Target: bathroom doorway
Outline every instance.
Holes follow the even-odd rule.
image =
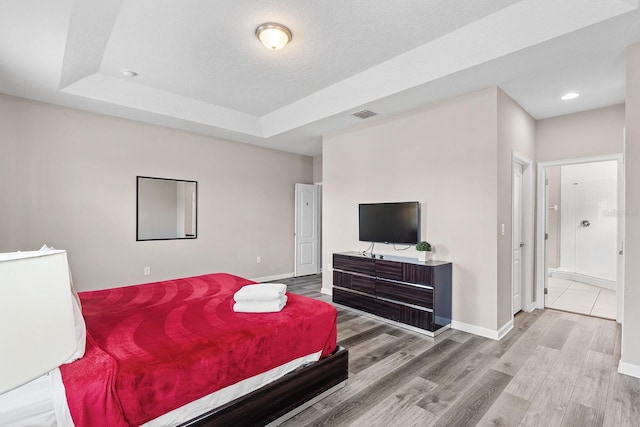
[[[611,319],[618,319],[621,280],[622,244],[622,209],[621,172],[622,166],[621,157],[612,157],[540,164],[544,178],[544,200],[542,204],[544,220],[544,268],[541,272],[544,279],[544,292],[541,296],[544,307]]]

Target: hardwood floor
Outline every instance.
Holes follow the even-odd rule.
[[[506,426],[604,426],[609,427],[640,426],[640,379],[617,374],[617,365],[620,355],[620,327],[613,321],[550,310],[540,310],[516,315],[514,329],[500,342],[453,330],[446,331],[435,339],[339,308],[338,313],[338,342],[349,349],[349,379],[346,386],[282,424],[287,427],[312,426]],[[284,280],[289,291],[330,302],[331,297],[320,294],[321,279],[319,275]]]

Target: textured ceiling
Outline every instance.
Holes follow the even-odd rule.
[[[349,114],[363,108],[371,109],[386,117],[468,91],[498,85],[538,119],[619,103],[624,101],[624,48],[640,40],[639,0],[426,0],[276,1],[106,1],[101,0],[61,1],[24,0],[0,2],[0,92],[37,100],[309,155],[321,154],[321,135],[363,123]],[[293,41],[281,51],[268,51],[254,36],[255,27],[269,20],[287,25],[293,33]],[[572,103],[561,103],[558,98],[567,90],[577,90],[583,95]],[[121,76],[123,68],[139,73],[134,79]]]

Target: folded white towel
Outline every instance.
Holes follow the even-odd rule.
[[[277,312],[281,311],[286,304],[287,298],[288,296],[284,295],[278,299],[267,301],[243,301],[235,303],[233,309],[235,312],[252,313],[258,313]]]
[[[287,288],[285,284],[279,283],[262,283],[260,284],[246,285],[234,294],[234,299],[236,302],[247,301],[265,301],[276,300],[285,295]]]

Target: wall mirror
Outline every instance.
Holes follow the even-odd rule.
[[[137,176],[137,241],[154,240],[185,239],[193,239],[197,237],[197,182],[193,181]]]

